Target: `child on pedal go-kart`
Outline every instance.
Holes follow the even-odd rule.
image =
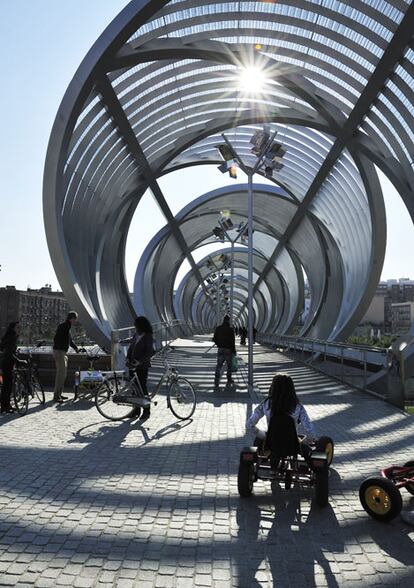
[[[299,450],[305,459],[310,455],[309,445],[314,444],[316,440],[316,434],[315,429],[304,406],[298,400],[292,378],[288,374],[278,373],[272,379],[267,398],[258,405],[246,423],[246,428],[255,435],[254,446],[258,447],[259,451],[272,450],[272,445],[277,444],[280,451],[280,444],[292,442],[292,432],[296,430],[296,425],[301,424],[307,436],[299,439]],[[267,432],[257,427],[257,424],[265,415],[268,427]],[[285,417],[290,415],[291,419]],[[289,448],[285,450],[289,453]]]

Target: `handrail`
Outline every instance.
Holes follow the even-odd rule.
[[[355,361],[366,364],[387,368],[390,360],[388,350],[381,348],[363,345],[354,345],[345,343],[306,338],[297,337],[285,335],[267,335],[263,334],[257,338],[261,343],[285,347],[296,351],[309,352],[312,356],[323,355],[337,358],[343,362],[344,360],[351,361]]]

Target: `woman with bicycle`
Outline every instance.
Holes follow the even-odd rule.
[[[133,369],[135,370],[143,392],[145,396],[148,396],[147,384],[148,374],[148,370],[151,366],[150,360],[154,352],[153,330],[151,325],[147,318],[143,316],[137,316],[134,322],[136,332],[132,339],[127,352],[127,359]],[[144,408],[141,419],[148,419],[150,416],[150,406]]]
[[[12,390],[13,378],[13,369],[16,362],[17,343],[20,332],[20,325],[19,321],[14,321],[9,324],[3,337],[0,342],[1,362],[1,367],[3,375],[3,383],[1,391],[0,406],[0,413],[10,413],[14,412],[14,407],[13,409],[10,403],[10,399]]]

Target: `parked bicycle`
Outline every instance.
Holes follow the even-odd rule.
[[[170,346],[166,346],[159,352],[159,356],[163,359],[164,371],[156,387],[146,397],[135,372],[130,380],[125,372],[115,371],[106,376],[103,382],[96,392],[95,397],[95,404],[97,409],[103,417],[115,421],[133,417],[139,417],[143,408],[149,407],[152,403],[157,404],[154,399],[164,385],[166,386],[166,399],[168,407],[176,418],[180,420],[190,419],[196,408],[196,398],[193,386],[186,378],[180,376],[176,368],[169,365],[167,356],[173,350]]]
[[[38,342],[35,346],[31,347],[27,353],[29,357],[25,360],[18,357],[13,372],[13,396],[15,407],[19,414],[23,415],[27,413],[29,403],[30,399],[37,398],[40,404],[45,404],[45,395],[43,387],[39,378],[38,365],[34,360],[32,355],[34,350],[43,346],[45,342]]]

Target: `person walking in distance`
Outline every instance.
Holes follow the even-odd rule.
[[[233,328],[230,325],[230,320],[228,316],[224,316],[222,325],[216,327],[213,338],[213,340],[218,349],[217,354],[217,362],[215,372],[215,380],[214,384],[217,389],[219,385],[222,365],[226,362],[227,368],[227,383],[233,383],[231,375],[231,370],[232,356],[236,353],[235,344],[235,337]]]
[[[54,401],[57,403],[61,403],[68,398],[62,395],[67,373],[67,365],[68,361],[67,354],[69,347],[73,348],[78,353],[80,350],[72,340],[70,330],[78,318],[78,314],[73,311],[68,313],[66,320],[58,325],[54,338],[53,349],[53,356],[55,361],[56,369],[54,392]]]
[[[239,330],[240,338],[240,345],[246,346],[247,329],[245,326],[241,326]]]
[[[0,342],[0,350],[2,357],[0,364],[3,376],[3,383],[1,391],[0,413],[12,413],[14,410],[11,405],[10,400],[12,390],[13,376],[13,368],[16,361],[17,343],[20,330],[20,325],[18,321],[9,323],[5,333]]]
[[[150,360],[154,352],[153,330],[151,324],[145,316],[139,316],[135,318],[135,333],[130,343],[127,353],[128,362],[132,362],[144,395],[148,397],[147,383],[148,375],[148,370],[151,366]],[[141,420],[147,420],[150,416],[150,405],[143,409]]]

